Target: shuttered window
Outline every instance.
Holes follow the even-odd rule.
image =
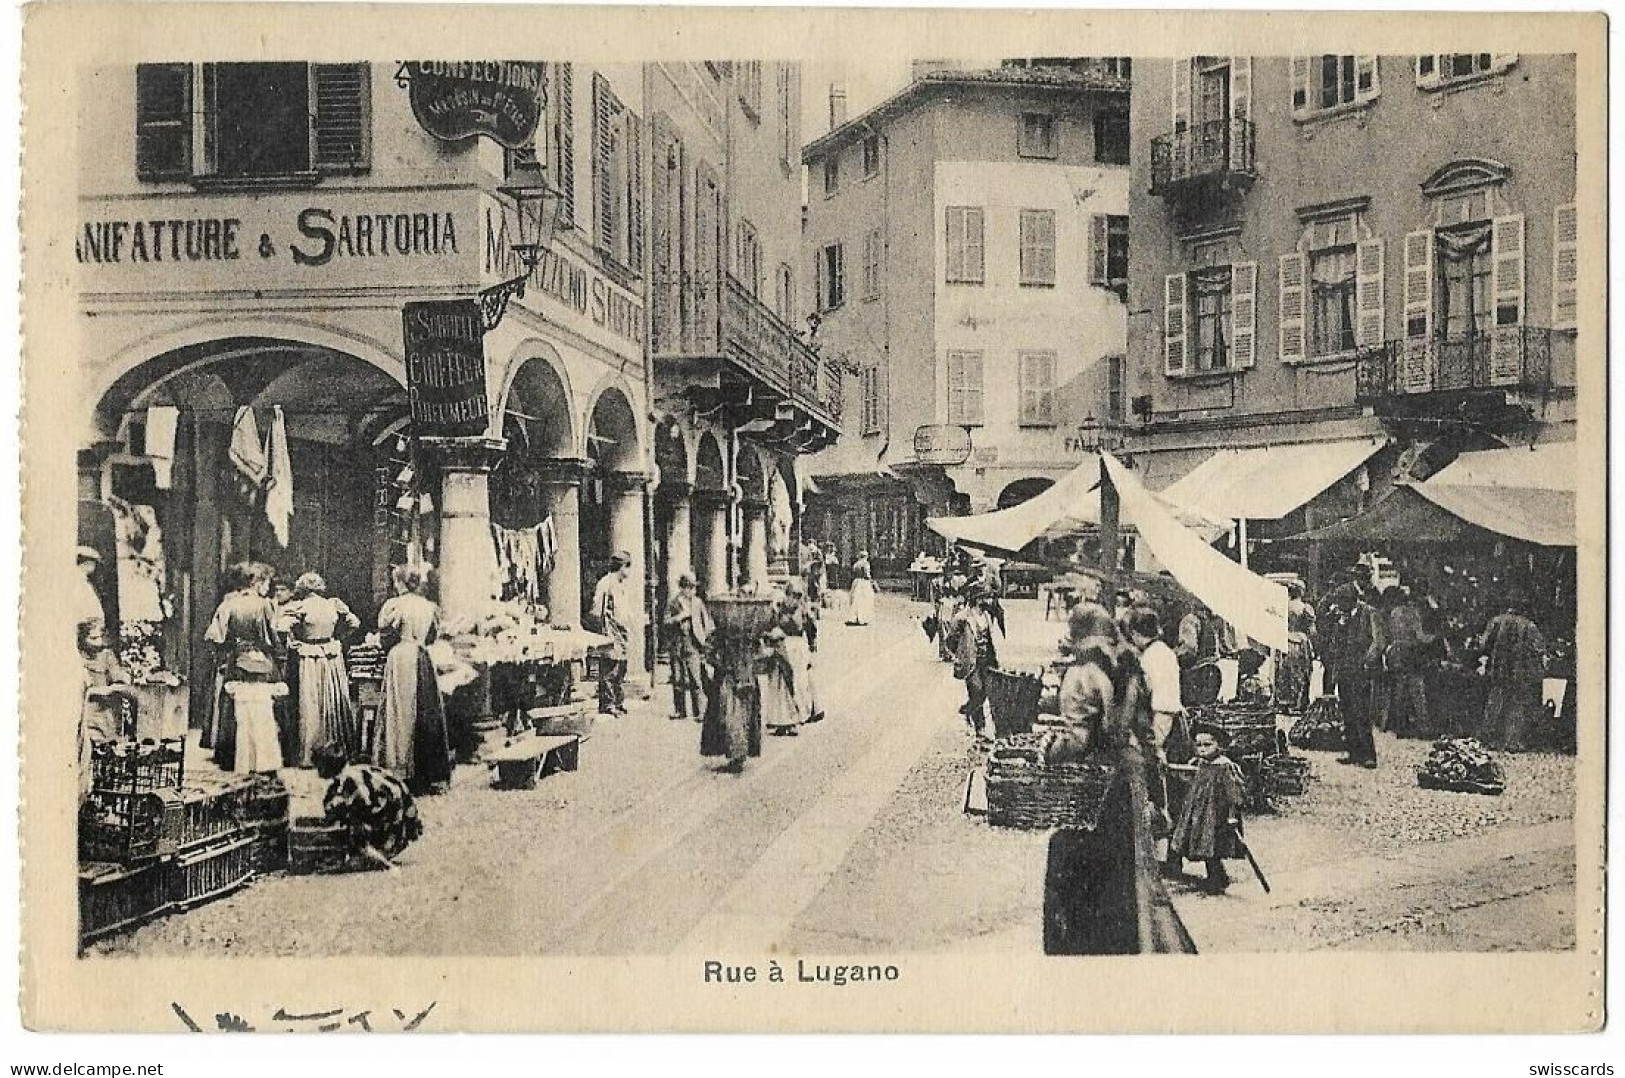
[[[1243,262],[1231,265],[1231,280],[1230,303],[1232,327],[1232,366],[1241,369],[1252,368],[1256,359],[1257,262]]]
[[[1555,207],[1554,211],[1553,246],[1553,284],[1551,322],[1553,329],[1575,329],[1578,321],[1578,226],[1577,203],[1572,202]]]
[[[635,270],[641,267],[644,240],[640,137],[638,117],[624,107],[603,75],[595,71],[592,84],[593,114],[593,179],[596,211],[595,242],[600,251],[614,262]]]
[[[1292,56],[1290,67],[1293,113],[1301,117],[1349,106],[1373,102],[1381,90],[1378,81],[1378,58],[1374,56],[1342,55]]]
[[[983,208],[948,206],[945,213],[946,251],[946,281],[950,283],[983,283],[985,274],[984,257]]]
[[[1495,306],[1495,326],[1523,325],[1526,276],[1524,219],[1521,214],[1495,218],[1492,224],[1491,252]]]
[[[1023,352],[1019,354],[1019,388],[1020,394],[1019,421],[1022,426],[1053,426],[1057,422],[1055,403],[1056,355],[1053,351]]]
[[[1056,283],[1056,253],[1055,214],[1054,210],[1021,210],[1019,219],[1020,239],[1020,284],[1051,286]]]
[[[860,371],[861,419],[861,430],[864,435],[878,434],[881,426],[880,387],[880,372],[878,367],[865,367]]]
[[[1385,247],[1383,239],[1368,239],[1357,245],[1357,307],[1356,346],[1363,348],[1379,347],[1385,339]]]
[[[193,69],[190,64],[138,64],[136,88],[137,111],[136,154],[138,179],[161,180],[183,178],[191,174]]]
[[[1425,341],[1433,337],[1433,298],[1435,239],[1433,229],[1410,232],[1405,238],[1403,251],[1404,287],[1405,336],[1408,340]]]
[[[1121,298],[1126,295],[1128,264],[1129,218],[1125,215],[1110,215],[1096,214],[1090,218],[1090,284],[1117,289]]]
[[[1187,365],[1188,347],[1187,319],[1188,293],[1187,274],[1169,274],[1165,278],[1164,303],[1164,347],[1165,373],[1170,376],[1177,376],[1184,373]]]
[[[883,232],[880,228],[873,228],[866,233],[864,247],[863,296],[864,300],[875,300],[880,299],[884,245]]]
[[[828,311],[843,306],[845,294],[844,271],[844,248],[842,244],[836,243],[821,248],[815,260],[815,283],[818,294],[818,310]]]
[[[983,423],[983,354],[977,351],[950,351],[947,355],[947,420],[951,425],[978,426]]]
[[[370,73],[366,64],[317,64],[311,66],[311,83],[314,108],[314,168],[325,173],[359,173],[367,171],[370,160]]]
[[[1426,90],[1437,89],[1498,74],[1510,68],[1517,60],[1517,54],[1436,54],[1416,56],[1415,65],[1417,85]]]
[[[573,226],[576,219],[575,200],[574,124],[573,111],[574,98],[572,64],[567,61],[552,64],[552,98],[549,103],[549,117],[552,124],[553,162],[553,184],[560,195],[559,224],[561,228]]]

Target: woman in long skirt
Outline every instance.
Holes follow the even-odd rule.
[[[284,610],[291,623],[297,687],[296,709],[297,717],[289,766],[312,767],[315,748],[327,744],[339,745],[353,760],[360,746],[341,639],[359,627],[359,621],[341,600],[327,596],[325,580],[315,572],[304,573],[295,583],[295,601]]]
[[[860,626],[869,624],[874,615],[875,590],[872,580],[872,572],[867,552],[861,551],[853,567],[853,577],[850,588],[851,615],[846,624]]]
[[[811,718],[809,630],[813,623],[800,583],[792,580],[787,584],[785,595],[780,599],[773,624],[766,637],[758,683],[764,724],[770,733],[782,736],[796,736],[799,727]]]
[[[227,691],[228,684],[280,683],[274,607],[267,595],[273,573],[267,565],[245,562],[232,566],[225,578],[230,591],[221,601],[204,638],[216,646],[219,658],[214,712],[204,734],[204,747],[213,747],[216,764],[225,771],[244,770],[276,770],[282,762],[271,689]],[[238,715],[237,696],[253,701],[249,714]]]
[[[395,640],[386,657],[383,680],[383,700],[372,762],[403,777],[411,786],[423,790],[451,781],[452,761],[444,709],[427,646],[434,641],[438,627],[439,608],[422,594],[428,583],[428,566],[405,566],[394,569],[393,578],[397,594],[385,603],[379,613],[379,630]]]
[[[1288,648],[1278,661],[1275,691],[1276,705],[1285,712],[1300,713],[1306,706],[1314,656],[1312,641],[1316,621],[1314,610],[1304,600],[1304,588],[1300,582],[1293,581],[1288,584],[1289,601],[1288,610]]]

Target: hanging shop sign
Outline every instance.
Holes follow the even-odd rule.
[[[519,149],[534,139],[545,100],[545,65],[539,62],[507,61],[421,61],[402,64],[414,115],[422,128],[438,140],[455,142],[483,134],[510,149]]]
[[[489,409],[487,399],[483,317],[477,299],[408,302],[403,309],[404,340],[408,390],[414,432],[419,436],[453,437],[482,434],[488,426]]]
[[[971,456],[972,442],[970,430],[960,425],[923,425],[916,429],[913,444],[916,459],[922,464],[953,466],[963,464]]]

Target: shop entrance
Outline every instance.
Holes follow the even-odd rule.
[[[187,678],[194,725],[208,713],[213,671],[212,647],[202,638],[221,596],[221,572],[233,562],[257,559],[274,567],[279,584],[310,570],[323,574],[330,593],[346,602],[368,627],[374,623],[389,565],[404,558],[406,536],[431,532],[437,491],[427,490],[406,461],[396,459],[394,432],[406,423],[406,392],[394,375],[349,354],[293,341],[237,337],[169,352],[135,367],[111,386],[95,407],[99,440],[80,457],[80,540],[99,549],[107,570],[102,591],[110,622],[117,621],[122,655],[137,674],[155,663]],[[267,492],[274,486],[285,496],[291,483],[291,507],[280,509]],[[273,451],[278,409],[286,458]]]
[[[524,360],[516,371],[504,405],[503,434],[508,448],[489,476],[489,509],[497,540],[498,569],[503,578],[503,599],[546,605],[552,618],[562,624],[574,623],[580,602],[577,508],[579,469],[570,467],[574,444],[568,390],[551,361],[539,357]]]
[[[608,570],[610,556],[620,549],[631,554],[635,573],[641,575],[644,531],[641,464],[635,415],[626,396],[614,386],[602,390],[590,414],[586,433],[587,481],[584,486],[581,508],[580,546],[584,581],[581,613],[588,616],[595,584]]]

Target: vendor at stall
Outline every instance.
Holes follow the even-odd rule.
[[[379,613],[379,627],[389,647],[385,663],[380,721],[373,749],[373,763],[404,778],[413,788],[428,790],[451,781],[452,760],[443,702],[429,648],[438,635],[439,608],[424,595],[431,571],[427,565],[397,566],[392,573],[396,595],[384,603]]]
[[[341,640],[359,628],[360,622],[343,601],[328,595],[326,582],[320,574],[308,571],[296,580],[292,599],[281,612],[289,627],[297,719],[290,742],[290,766],[310,767],[317,746],[330,743],[340,745],[353,760],[359,751],[360,744]]]
[[[232,566],[226,575],[228,594],[222,599],[204,636],[216,648],[219,659],[214,713],[201,741],[205,748],[213,747],[216,764],[225,771],[275,771],[283,765],[280,738],[274,711],[274,700],[286,694],[281,667],[275,609],[268,595],[274,572],[263,563],[245,562]]]

